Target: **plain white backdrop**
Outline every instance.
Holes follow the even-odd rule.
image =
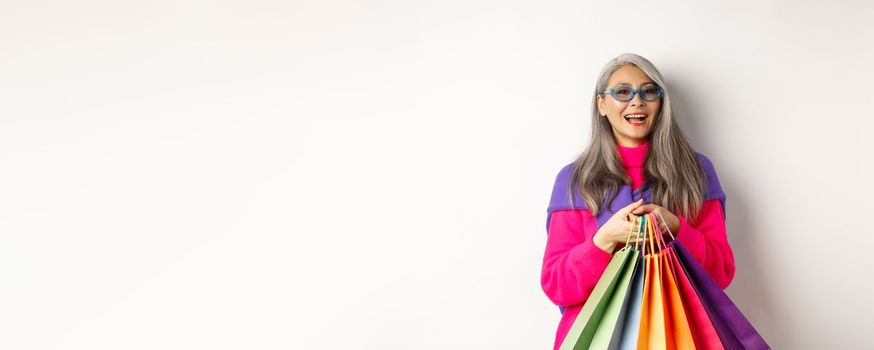
[[[0,304],[0,349],[550,349],[560,315],[539,285],[547,205],[555,174],[586,146],[595,78],[605,63],[622,52],[635,52],[651,60],[665,74],[680,122],[694,147],[712,158],[727,196],[728,231],[738,268],[728,293],[775,349],[871,348],[874,323],[872,300],[872,191],[874,4],[864,1],[627,1],[76,1],[7,1],[0,3]]]

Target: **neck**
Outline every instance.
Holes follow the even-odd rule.
[[[644,142],[634,146],[624,146],[620,144],[617,145],[617,149],[620,153],[622,164],[627,168],[637,168],[642,167],[648,154],[650,143],[648,142]]]
[[[620,139],[616,140],[618,146],[629,148],[641,146],[641,145],[650,143],[648,139]]]

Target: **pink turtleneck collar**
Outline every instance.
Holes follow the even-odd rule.
[[[632,188],[637,189],[644,182],[642,169],[648,153],[650,145],[650,140],[640,145],[633,147],[625,147],[617,144],[617,149],[619,152],[621,157],[621,161],[626,171],[631,178],[633,183]]]

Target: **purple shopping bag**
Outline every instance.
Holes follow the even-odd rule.
[[[713,323],[720,338],[726,349],[746,349],[750,350],[771,349],[768,345],[736,306],[685,247],[677,240],[668,243],[673,245],[675,252]]]

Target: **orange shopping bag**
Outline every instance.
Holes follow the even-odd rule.
[[[665,325],[665,313],[660,264],[653,238],[654,233],[648,228],[644,235],[644,253],[645,271],[643,301],[638,338],[638,350],[663,350],[667,349],[667,337]],[[652,218],[645,214],[645,222],[649,222]]]
[[[660,221],[656,220],[652,214],[650,222],[650,230],[654,232],[655,242],[657,246],[660,250],[658,254],[660,271],[662,280],[662,286],[663,290],[667,345],[667,349],[694,349],[696,348],[679,289],[677,281],[672,265],[671,259],[675,258],[671,253],[671,248],[665,244],[659,225]]]

